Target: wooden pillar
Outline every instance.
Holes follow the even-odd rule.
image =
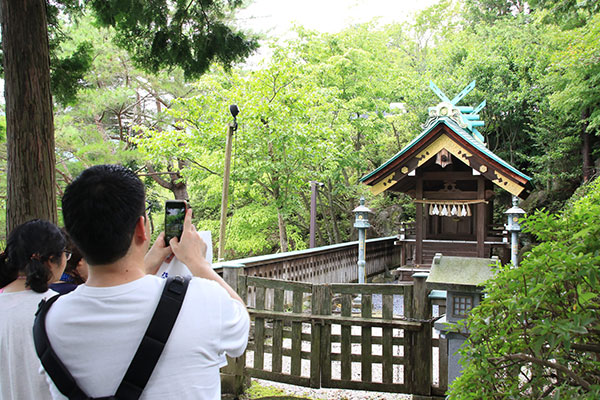
[[[407,254],[408,248],[408,244],[404,241],[406,238],[406,224],[403,222],[401,225],[400,233],[398,238],[400,239],[394,244],[400,246],[400,266],[403,267],[406,265]]]
[[[424,235],[423,212],[423,203],[417,201],[416,206],[415,228],[416,240],[416,252],[414,264],[418,265],[423,263],[423,241]],[[416,200],[423,200],[423,178],[417,169],[416,174]]]
[[[485,257],[485,244],[484,244],[486,233],[486,222],[485,203],[483,203],[483,200],[485,200],[485,178],[482,176],[477,176],[477,199],[482,201],[482,202],[477,204],[477,219],[476,223],[477,241],[477,256],[481,258]]]
[[[311,338],[310,361],[310,377],[309,379],[311,388],[321,388],[321,368],[323,360],[321,359],[322,351],[327,349],[326,345],[330,344],[331,338],[323,336],[324,325],[315,320],[311,321]],[[331,310],[331,303],[329,287],[324,285],[313,285],[311,297],[312,306],[311,311],[313,315],[322,315],[327,314],[327,310]]]
[[[244,375],[244,367],[246,363],[246,352],[239,357],[235,358],[227,357],[228,364],[220,370],[222,393],[237,396],[241,395],[250,384],[250,377]],[[223,264],[223,278],[240,296],[247,304],[247,288],[246,281],[244,277],[244,264],[234,263]]]
[[[439,377],[439,382],[438,386],[441,391],[446,392],[448,388],[448,341],[446,337],[442,338],[440,335],[439,340],[438,355]]]
[[[414,273],[413,278],[414,283],[413,292],[412,317],[422,323],[420,331],[411,331],[405,330],[405,340],[409,341],[409,345],[405,347],[405,356],[410,364],[410,376],[405,376],[405,381],[411,393],[415,395],[427,396],[431,396],[432,376],[432,336],[431,305],[429,297],[429,291],[426,286],[427,273]]]

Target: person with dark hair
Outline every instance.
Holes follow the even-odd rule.
[[[0,372],[0,398],[4,400],[39,399],[52,399],[44,378],[39,371],[41,365],[37,357],[32,336],[32,329],[35,313],[41,300],[57,294],[48,288],[48,283],[57,280],[64,269],[68,257],[65,253],[65,239],[59,228],[49,222],[41,220],[32,220],[16,227],[8,236],[6,248],[0,255]]]
[[[84,170],[66,189],[61,202],[65,227],[87,262],[89,271],[86,283],[55,301],[46,316],[45,328],[52,348],[84,393],[91,397],[113,396],[122,380],[149,323],[161,295],[165,280],[154,275],[163,261],[173,253],[193,274],[171,334],[142,394],[140,399],[220,399],[219,368],[226,364],[225,353],[235,358],[244,352],[248,339],[249,317],[242,299],[212,268],[205,259],[206,246],[191,223],[191,209],[186,213],[183,233],[180,240],[174,238],[165,246],[163,231],[148,252],[150,238],[149,223],[145,209],[145,189],[139,178],[130,169],[115,165],[100,165]],[[50,380],[50,390],[56,400],[64,398]]]
[[[58,281],[50,284],[49,288],[60,294],[65,294],[75,289],[79,285],[83,284],[87,280],[88,270],[87,264],[77,246],[72,241],[64,228],[62,231],[66,239],[66,253],[69,255],[65,269]]]

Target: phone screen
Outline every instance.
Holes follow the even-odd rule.
[[[182,232],[185,214],[187,207],[185,201],[179,200],[168,200],[165,205],[165,242],[168,247],[171,238],[176,237],[180,240]]]

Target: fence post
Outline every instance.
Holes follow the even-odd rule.
[[[414,317],[413,312],[413,302],[414,294],[413,296],[414,289],[413,291],[414,285],[412,284],[404,286],[403,301],[403,305],[404,317],[408,319],[412,318]]]
[[[413,344],[414,348],[412,354],[414,358],[411,362],[414,362],[413,367],[413,393],[419,395],[430,396],[432,384],[432,333],[431,308],[426,281],[428,273],[421,272],[413,274],[414,287],[413,288],[413,318],[422,321],[422,327],[420,331],[416,332],[413,337]]]
[[[220,369],[221,375],[221,386],[223,395],[232,395],[236,398],[244,392],[245,388],[249,386],[250,380],[244,373],[246,358],[245,351],[242,356],[235,358],[227,357],[228,365]],[[240,279],[244,274],[244,264],[236,263],[222,263],[223,274],[223,278],[246,302],[247,296],[247,287],[244,279]]]
[[[310,386],[313,388],[321,388],[321,362],[322,341],[325,340],[323,333],[323,324],[313,319],[311,326],[311,344],[310,367]],[[311,311],[311,315],[321,315],[325,314],[324,310],[324,306],[331,307],[329,301],[326,305],[328,286],[321,284],[314,284],[312,288],[311,301],[312,306]]]

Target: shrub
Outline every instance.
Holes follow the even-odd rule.
[[[464,323],[472,333],[460,351],[466,366],[463,374],[452,385],[450,399],[479,399],[562,398],[595,399],[600,398],[600,214],[600,180],[596,180],[585,194],[574,199],[561,214],[550,214],[542,209],[524,220],[524,230],[532,235],[539,244],[526,254],[519,267],[499,266],[495,278],[486,283],[486,297]]]

